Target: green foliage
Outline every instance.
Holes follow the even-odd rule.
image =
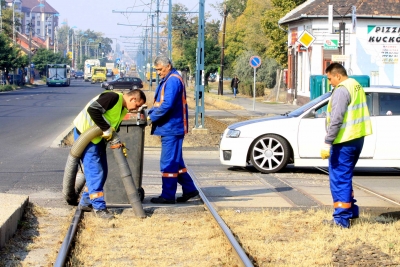
[[[58,50],[62,53],[67,50],[67,41],[69,41],[69,50],[72,51],[72,39],[74,39],[74,49],[79,49],[79,56],[81,52],[88,58],[95,58],[98,51],[100,56],[102,51],[106,55],[112,51],[113,39],[103,37],[103,33],[96,32],[89,29],[85,31],[69,27],[68,25],[64,25],[59,28],[57,32],[58,36]],[[98,45],[100,43],[102,43],[102,48],[98,50]]]
[[[234,18],[236,18],[240,16],[244,11],[246,8],[248,0],[227,0],[226,3],[226,9],[229,14]]]
[[[32,63],[36,64],[35,65],[35,68],[39,71],[44,72],[47,64],[71,64],[70,59],[69,61],[66,57],[65,59],[60,52],[58,53],[53,53],[53,51],[42,48],[40,48],[32,58]]]
[[[178,70],[184,71],[188,71],[189,69],[189,65],[186,59],[182,58],[179,59],[174,62],[174,68],[176,68]]]
[[[239,83],[238,93],[250,96],[253,96],[254,90],[253,92],[254,82],[246,81]],[[264,83],[256,82],[256,89],[255,94],[256,92],[256,97],[263,96],[265,87]]]
[[[6,85],[0,85],[0,91],[12,91],[16,89],[18,87],[15,85],[8,84]]]
[[[283,66],[287,66],[287,40],[288,36],[287,32],[280,28],[279,29],[278,21],[290,11],[299,5],[306,1],[304,0],[271,0],[273,6],[274,7],[266,11],[261,21],[262,28],[270,41],[269,46],[266,53],[270,57],[275,59],[279,64]]]
[[[12,7],[7,7],[6,9],[4,4],[1,9],[2,28],[2,32],[6,34],[9,38],[13,39],[13,27],[12,29],[13,23],[13,11]],[[16,31],[20,31],[21,26],[22,16],[18,12],[14,12],[14,23]]]
[[[206,38],[204,42],[204,67],[205,77],[206,83],[210,74],[216,72],[220,63],[220,49],[218,46],[217,40],[208,38]],[[196,70],[196,59],[197,39],[193,39],[185,43],[185,48],[184,57],[189,64],[191,70]]]
[[[0,36],[0,69],[4,71],[6,75],[12,70],[16,68],[21,68],[27,65],[28,61],[27,57],[23,55],[19,47],[15,46],[12,45],[12,40],[3,33],[1,33]]]

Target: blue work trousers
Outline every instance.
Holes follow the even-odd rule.
[[[161,139],[162,146],[160,164],[160,168],[162,175],[162,192],[161,197],[162,197],[168,200],[175,200],[175,196],[177,189],[178,182],[182,187],[183,194],[187,194],[192,192],[196,190],[196,188],[191,177],[186,171],[186,167],[183,159],[182,152],[182,146],[184,135],[179,135],[177,136],[162,136]]]
[[[364,137],[363,137],[343,143],[332,145],[329,160],[329,166],[330,188],[335,208],[334,210],[333,217],[336,223],[347,228],[350,226],[350,219],[353,218],[358,217],[358,206],[353,203],[357,202],[354,198],[352,183],[353,171],[361,153],[364,141]]]
[[[233,87],[234,98],[235,97],[236,97],[237,92],[237,88],[235,87]]]
[[[91,141],[84,150],[82,154],[81,159],[84,169],[84,173],[86,181],[86,186],[89,191],[84,191],[80,200],[80,205],[85,206],[92,205],[94,209],[99,210],[106,209],[106,205],[103,194],[103,188],[107,177],[108,171],[107,159],[106,154],[106,143],[102,140],[97,144],[93,144]],[[78,139],[79,135],[75,127],[74,132],[74,140]],[[89,197],[92,196],[92,199]]]

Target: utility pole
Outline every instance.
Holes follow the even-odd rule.
[[[224,50],[225,42],[226,26],[226,22],[227,14],[226,5],[224,4],[223,23],[222,41],[221,52],[220,69],[219,84],[218,91],[218,95],[223,95],[223,80],[224,62]]]
[[[159,3],[160,5],[160,0],[157,0],[157,12],[156,10],[157,18],[157,33],[156,50],[156,57],[159,56],[159,16],[160,10]],[[159,76],[160,75],[156,74],[156,83],[158,86],[159,82]],[[152,74],[151,75],[152,77]]]
[[[150,77],[150,92],[152,89],[153,71],[153,66],[152,68],[153,62],[153,53],[152,55],[153,47],[153,35],[154,19],[154,15],[151,15],[152,19],[151,32],[151,36],[150,53],[150,67],[149,71]]]
[[[199,0],[199,8],[198,31],[197,53],[196,58],[196,64],[195,99],[196,104],[195,115],[195,128],[197,129],[201,128],[205,130],[204,117],[205,117],[204,100],[205,97],[204,92],[204,78],[203,80],[204,74],[204,48],[205,28],[204,30],[205,25],[204,10],[205,0]]]
[[[172,0],[169,0],[169,5],[168,22],[168,56],[172,61]]]

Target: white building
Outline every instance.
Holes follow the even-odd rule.
[[[58,25],[58,11],[53,8],[47,1],[43,0],[40,1],[36,0],[6,0],[9,8],[14,8],[14,12],[18,13],[22,15],[21,28],[19,29],[19,33],[24,34],[28,36],[30,34],[30,30],[32,30],[32,36],[40,38],[44,41],[48,40],[51,47],[54,43],[55,35],[55,30]]]
[[[288,77],[289,99],[301,104],[307,102],[310,97],[310,75],[324,75],[325,68],[333,61],[343,62],[349,75],[369,75],[371,85],[400,85],[400,64],[399,60],[400,40],[400,0],[387,0],[383,1],[365,0],[308,0],[280,19],[279,24],[288,26],[288,46],[289,60]],[[307,48],[300,44],[299,38],[305,30],[315,39]],[[341,22],[345,23],[345,34],[338,29]],[[335,60],[332,55],[344,55]],[[304,38],[307,43],[313,39]]]

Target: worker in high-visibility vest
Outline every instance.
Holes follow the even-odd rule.
[[[74,120],[74,139],[77,140],[81,134],[90,129],[93,125],[97,125],[103,132],[102,136],[95,137],[87,146],[82,153],[81,159],[83,164],[86,183],[86,187],[82,195],[79,205],[82,211],[93,211],[97,217],[108,219],[112,219],[113,215],[107,210],[103,192],[103,188],[107,178],[108,170],[106,151],[106,142],[112,139],[114,131],[117,131],[125,115],[130,111],[136,110],[146,102],[146,96],[143,91],[137,89],[124,94],[110,91],[106,91],[95,97],[91,100],[77,116]]]
[[[191,177],[187,171],[182,154],[182,146],[185,134],[188,133],[188,109],[186,101],[186,96],[185,85],[177,70],[173,68],[172,64],[169,58],[164,56],[158,56],[154,62],[155,68],[161,79],[155,93],[154,102],[153,106],[149,111],[148,121],[152,124],[151,134],[157,135],[161,136],[162,150],[161,149],[160,167],[162,175],[162,192],[160,196],[151,199],[151,203],[162,204],[175,204],[175,201],[180,202],[185,202],[194,197],[198,196],[199,193],[195,186]],[[183,195],[175,200],[178,182],[182,187]]]
[[[327,133],[325,137],[325,142],[321,151],[321,157],[324,159],[329,158],[329,169],[330,187],[334,205],[333,220],[324,220],[324,224],[335,225],[346,228],[350,228],[350,220],[359,217],[359,211],[358,207],[355,203],[354,194],[352,186],[353,171],[361,153],[364,142],[364,137],[372,134],[372,128],[365,93],[361,85],[355,80],[348,77],[345,69],[340,63],[333,63],[325,69],[328,79],[334,88],[327,107],[327,116],[326,121]]]

